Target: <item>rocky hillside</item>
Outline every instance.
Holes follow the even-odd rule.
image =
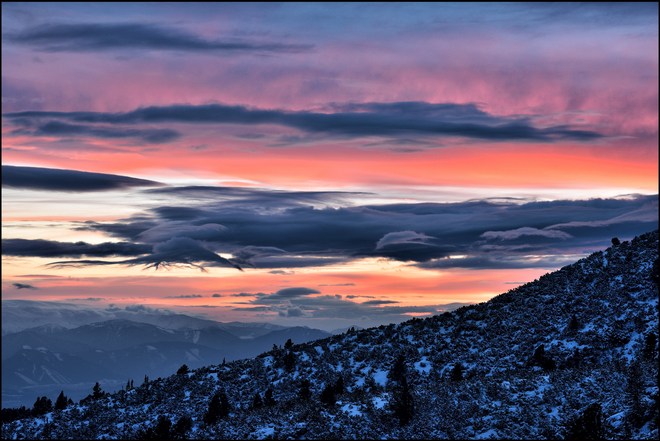
[[[261,439],[265,438],[324,439],[331,438],[550,439],[565,438],[658,439],[658,231],[616,245],[485,302],[433,317],[346,333],[310,343],[280,347],[254,358],[183,372],[110,395],[97,391],[86,399],[56,411],[40,410],[41,415],[3,423],[3,438],[92,438],[115,439],[214,438]],[[3,411],[3,420],[17,418]]]

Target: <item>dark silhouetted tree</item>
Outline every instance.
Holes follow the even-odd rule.
[[[63,391],[61,391],[56,400],[54,409],[57,410],[62,410],[66,408],[68,403],[67,401],[67,397],[64,395]]]
[[[252,407],[254,409],[258,409],[262,407],[263,407],[263,402],[260,394],[258,393],[256,393],[253,400]]]
[[[546,354],[545,349],[543,345],[539,345],[536,349],[533,355],[530,360],[529,364],[532,366],[538,366],[547,371],[555,370],[555,362],[550,358]]]
[[[2,419],[2,423],[9,423],[21,419],[30,417],[32,415],[31,410],[26,408],[24,405],[19,408],[2,408],[1,411]]]
[[[463,365],[459,362],[457,362],[453,367],[450,373],[450,379],[455,382],[461,381],[463,378],[464,373],[464,369]]]
[[[336,398],[333,386],[328,384],[323,390],[321,393],[320,397],[320,401],[325,405],[329,407],[334,406],[336,402]]]
[[[405,355],[399,354],[388,374],[388,378],[391,380],[392,394],[392,399],[390,403],[390,407],[395,417],[397,417],[401,426],[408,424],[414,415],[414,401],[406,375],[407,370],[405,362]]]
[[[627,375],[626,394],[629,405],[627,418],[633,427],[641,427],[644,417],[644,406],[642,400],[644,385],[644,378],[641,364],[639,360],[635,360],[628,369]]]
[[[96,382],[93,388],[91,397],[93,398],[91,399],[97,400],[104,397],[105,393],[98,382]]]
[[[287,372],[291,372],[295,369],[296,363],[296,359],[294,354],[292,351],[288,351],[285,355],[283,360],[284,366],[287,371]]]
[[[140,431],[137,435],[137,439],[142,440],[165,440],[172,439],[171,433],[171,429],[172,425],[170,419],[163,415],[159,415],[155,428],[149,428],[145,430]]]
[[[653,264],[651,272],[651,277],[656,286],[660,285],[660,257],[656,258]]]
[[[344,393],[345,389],[343,377],[340,375],[335,383],[334,387],[334,391],[336,395],[340,395]]]
[[[615,246],[619,246],[621,243],[618,237],[613,237],[611,240],[612,245]]]
[[[172,425],[171,421],[168,417],[164,415],[160,415],[157,421],[156,428],[155,426],[154,433],[155,439],[162,440],[166,440],[170,438],[170,432]]]
[[[593,403],[586,408],[582,413],[570,422],[567,428],[566,440],[587,441],[604,439],[604,430],[602,420],[602,406],[598,403]]]
[[[184,375],[188,373],[189,371],[188,365],[184,364],[177,370],[177,375]]]
[[[649,360],[653,360],[656,356],[657,352],[656,348],[657,344],[657,336],[653,331],[645,336],[645,341],[644,345],[643,354],[644,359]]]
[[[304,379],[300,381],[300,386],[299,390],[298,395],[300,399],[306,401],[310,399],[311,397],[310,384],[309,380],[305,379]]]
[[[43,395],[42,397],[38,397],[33,406],[32,411],[33,416],[40,416],[45,414],[49,412],[53,409],[52,401]]]
[[[271,388],[267,389],[264,395],[264,405],[267,406],[272,406],[276,404],[276,402],[273,397],[273,391]]]
[[[192,428],[193,423],[190,416],[185,415],[179,418],[179,419],[172,428],[171,435],[172,439],[179,440],[183,440],[188,439],[187,434]]]
[[[394,386],[391,407],[394,414],[398,419],[401,426],[408,425],[414,414],[414,400],[407,380],[404,376],[399,383]]]
[[[284,349],[289,350],[291,350],[293,346],[293,343],[291,339],[287,339],[287,340],[284,345]]]
[[[405,358],[403,354],[400,354],[395,361],[392,367],[388,373],[388,378],[392,381],[399,382],[405,375],[406,371]]]
[[[204,422],[209,425],[216,423],[220,418],[226,417],[229,413],[230,408],[227,396],[223,390],[219,392],[215,393],[210,402],[206,413],[204,416]]]
[[[580,329],[580,324],[575,314],[573,314],[567,326],[567,329],[569,333],[574,334]]]

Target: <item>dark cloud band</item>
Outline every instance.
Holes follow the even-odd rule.
[[[461,137],[497,141],[514,141],[518,140],[548,142],[565,139],[585,141],[601,138],[600,134],[563,125],[539,128],[534,126],[529,119],[497,116],[489,114],[473,104],[410,102],[394,102],[390,103],[367,103],[356,105],[335,106],[333,113],[305,111],[268,110],[218,104],[200,105],[178,105],[142,108],[126,113],[76,112],[53,112],[31,111],[4,114],[7,118],[24,120],[64,120],[84,124],[108,124],[175,123],[251,125],[272,124],[293,128],[306,133],[347,138],[355,138],[377,136],[389,138],[410,137]]]
[[[55,24],[32,27],[21,32],[5,35],[9,40],[21,44],[29,45],[48,52],[79,52],[127,49],[183,51],[190,52],[231,53],[295,53],[309,51],[313,47],[309,45],[255,42],[234,39],[222,41],[205,39],[196,35],[170,27],[136,23],[93,23],[91,24]]]
[[[37,257],[48,258],[57,257],[78,258],[84,256],[102,257],[121,256],[135,256],[149,253],[152,249],[152,245],[130,243],[128,242],[107,242],[99,244],[90,244],[83,242],[63,242],[37,239],[33,240],[25,239],[2,239],[2,254],[8,256]]]
[[[557,268],[610,243],[611,237],[631,237],[658,228],[658,195],[605,199],[519,203],[511,201],[472,201],[456,203],[391,204],[335,207],[323,206],[324,194],[315,194],[317,207],[310,207],[294,192],[289,200],[285,191],[270,199],[263,199],[264,189],[243,189],[235,194],[214,200],[217,190],[203,187],[197,193],[199,203],[196,207],[170,205],[153,209],[140,216],[113,223],[86,223],[78,228],[106,233],[128,242],[154,245],[152,253],[119,263],[157,266],[161,263],[275,269],[322,266],[368,257],[393,259],[431,269],[460,268]],[[282,292],[281,297],[303,295],[299,292]],[[76,264],[104,264],[101,262],[80,261]],[[180,196],[187,197],[192,190],[188,187]],[[170,196],[179,197],[178,193],[170,191]],[[228,260],[219,255],[231,255]]]
[[[2,187],[39,190],[75,192],[83,192],[113,190],[131,187],[160,186],[159,182],[117,175],[69,170],[2,165]]]

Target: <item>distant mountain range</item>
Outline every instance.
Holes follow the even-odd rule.
[[[132,439],[524,439],[658,439],[658,231],[615,245],[481,304],[465,307],[438,316],[341,334],[306,343],[274,348],[254,358],[210,365],[148,382],[113,394],[98,393],[58,411],[41,410],[39,416],[5,418],[3,437],[15,439],[79,438]],[[190,334],[173,332],[163,345],[189,343],[195,338]],[[130,325],[113,322],[100,325],[99,338]]]
[[[303,327],[286,327],[263,323],[222,323],[179,314],[161,313],[137,314],[120,310],[118,316],[127,316],[133,319],[116,318],[68,328],[59,324],[44,324],[2,336],[2,388],[3,406],[32,405],[37,396],[50,395],[55,391],[67,390],[72,398],[79,399],[87,394],[89,382],[103,381],[109,391],[121,387],[130,379],[142,381],[145,375],[153,378],[171,374],[184,364],[193,369],[205,365],[255,356],[277,345],[282,345],[289,339],[295,342],[305,342],[330,336],[329,332]],[[22,315],[24,324],[28,316],[38,324],[45,320],[40,313],[46,315],[53,309],[59,312],[50,318],[69,325],[87,321],[92,318],[105,315],[103,311],[97,314],[93,311],[43,302],[12,301],[3,303],[3,314],[15,321]],[[15,330],[19,327],[3,318],[3,324]]]
[[[254,337],[286,327],[268,323],[249,323],[233,322],[223,323],[168,311],[141,306],[130,306],[123,308],[114,307],[105,309],[91,308],[72,303],[20,300],[2,300],[2,335],[18,332],[30,328],[42,326],[51,326],[55,328],[73,328],[89,324],[116,319],[122,319],[142,323],[146,323],[166,329],[201,329],[211,327],[218,327],[239,337]]]

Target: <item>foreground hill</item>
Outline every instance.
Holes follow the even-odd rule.
[[[595,254],[486,302],[437,316],[343,334],[309,343],[274,349],[255,358],[202,368],[149,382],[133,389],[110,395],[100,393],[60,410],[3,424],[4,438],[211,438],[289,438],[302,439],[353,438],[532,439],[565,438],[658,439],[658,232],[654,231]]]

